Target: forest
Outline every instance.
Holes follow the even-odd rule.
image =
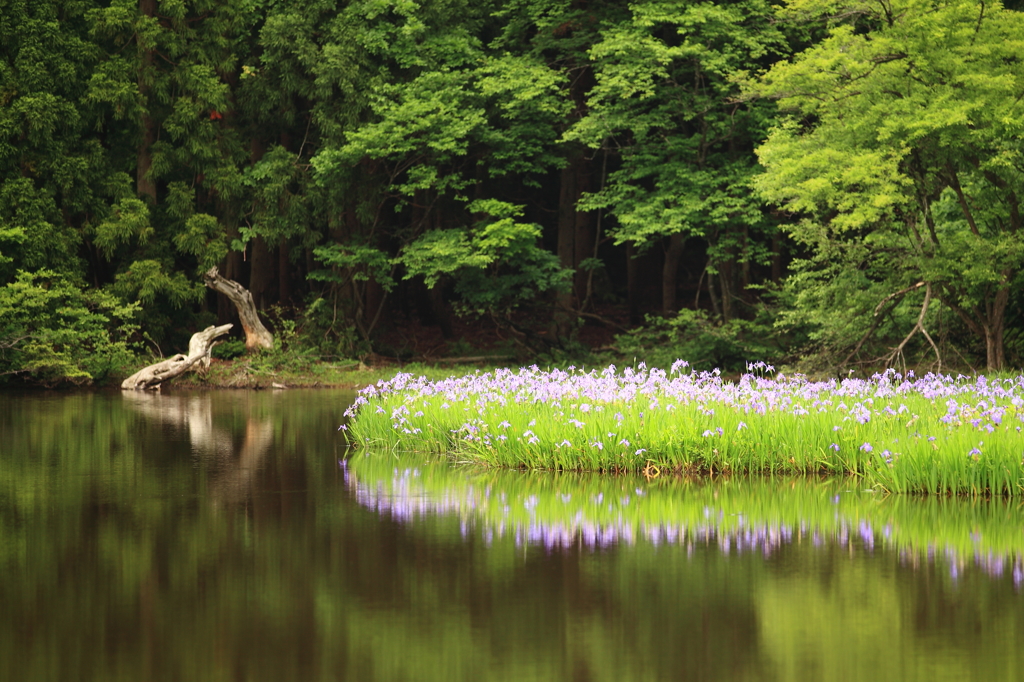
[[[210,267],[245,286],[279,342],[320,361],[408,360],[499,352],[523,362],[611,361],[733,369],[758,360],[807,372],[849,372],[893,366],[920,371],[1001,371],[1020,366],[1024,352],[1024,217],[1024,7],[974,0],[720,0],[0,0],[0,382],[50,385],[98,381],[186,347],[193,331],[238,320],[232,303],[202,282]],[[240,354],[240,339],[214,349]]]

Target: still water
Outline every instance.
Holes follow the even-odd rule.
[[[1024,511],[1017,502],[882,497],[845,481],[692,481],[518,473],[456,468],[380,453],[347,455],[337,427],[352,393],[324,391],[240,392],[1,394],[0,402],[0,680],[617,680],[1024,680]]]

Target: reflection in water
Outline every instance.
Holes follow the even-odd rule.
[[[1014,588],[1021,542],[1020,510],[1012,504],[876,497],[823,481],[714,484],[454,469],[382,456],[362,457],[339,469],[343,441],[335,429],[352,394],[295,391],[239,393],[0,395],[0,680],[247,680],[460,681],[599,680],[1012,679],[1024,666],[1018,633],[1024,630],[1024,600]],[[990,567],[991,576],[975,568],[975,554]]]
[[[665,544],[683,547],[691,556],[695,546],[712,547],[725,555],[755,553],[767,559],[787,545],[807,543],[816,548],[839,546],[851,552],[873,553],[877,547],[898,553],[901,564],[917,569],[924,563],[944,566],[955,583],[967,568],[976,568],[994,580],[1009,575],[1018,591],[1024,581],[1024,534],[1020,534],[1020,516],[1007,514],[1006,501],[969,502],[947,511],[945,528],[928,519],[929,500],[906,506],[904,498],[879,498],[874,491],[846,491],[847,482],[741,479],[718,485],[691,481],[682,485],[654,485],[642,478],[609,478],[597,475],[560,475],[549,473],[508,473],[437,466],[393,466],[388,459],[360,457],[338,463],[357,503],[404,524],[427,515],[458,516],[463,539],[474,531],[488,546],[497,538],[511,537],[517,547],[527,543],[550,551],[582,548],[589,551],[645,542],[655,547]],[[1015,543],[992,546],[982,541],[986,537],[1009,538]],[[970,548],[964,547],[963,529],[969,527]],[[524,489],[523,479],[535,479]]]
[[[215,425],[213,414],[213,395],[209,393],[185,395],[171,395],[147,391],[131,391],[123,393],[125,401],[134,410],[146,416],[149,420],[169,425],[186,433],[194,456],[200,465],[211,472],[208,488],[210,499],[216,505],[245,503],[253,493],[254,480],[272,443],[274,432],[273,421],[267,416],[257,417],[250,413],[245,415],[244,436],[240,444],[236,443],[227,426]]]

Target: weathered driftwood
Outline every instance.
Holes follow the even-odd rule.
[[[188,355],[177,354],[167,359],[144,368],[123,381],[121,388],[125,390],[139,390],[157,388],[164,382],[174,378],[190,370],[198,363],[207,368],[210,363],[210,351],[214,344],[215,339],[229,331],[234,326],[230,323],[220,326],[211,326],[200,332],[195,333],[190,339]]]
[[[258,349],[265,349],[269,350],[273,348],[273,336],[264,326],[258,316],[251,293],[240,284],[232,280],[221,277],[216,266],[205,273],[204,280],[206,286],[228,297],[237,309],[242,326],[246,336],[246,348],[248,352]]]

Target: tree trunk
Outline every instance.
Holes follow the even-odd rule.
[[[627,268],[627,292],[629,315],[629,320],[631,325],[637,325],[642,323],[641,306],[641,298],[638,281],[639,269],[635,245],[633,242],[627,242],[626,248]]]
[[[666,252],[662,272],[662,312],[666,315],[673,315],[678,312],[677,301],[677,279],[679,262],[684,251],[685,237],[681,232],[671,235],[669,247]]]
[[[582,160],[582,155],[574,154],[570,158],[566,167],[562,169],[560,176],[560,191],[558,213],[558,227],[557,254],[562,268],[575,270],[576,203],[578,198],[576,165]],[[554,320],[555,334],[558,338],[566,338],[572,333],[574,317],[573,289],[559,293],[556,300],[556,307]]]
[[[246,344],[247,352],[252,352],[259,349],[273,349],[273,337],[260,320],[251,293],[235,281],[220,276],[217,267],[213,267],[203,276],[206,286],[228,297],[236,307],[244,331],[246,335]]]
[[[596,236],[594,216],[593,212],[574,210],[574,224],[573,247],[574,253],[572,266],[575,270],[574,281],[574,291],[577,308],[581,311],[591,303],[588,284],[591,280],[591,271],[580,268],[581,263],[587,259],[595,257],[595,242]],[[574,206],[583,194],[590,190],[590,164],[583,157],[578,165],[576,163],[575,194]]]
[[[279,293],[278,300],[281,306],[286,306],[291,304],[291,285],[289,247],[287,239],[282,238],[279,244],[278,253],[278,275]]]
[[[1000,331],[986,329],[986,339],[987,367],[988,371],[997,371],[1002,370],[1005,365],[1005,354],[1002,334],[1000,329]]]
[[[771,261],[771,279],[774,284],[779,284],[783,276],[783,269],[782,252],[783,244],[781,234],[777,232],[773,237],[771,249],[772,254]]]
[[[721,314],[721,311],[719,299],[715,289],[715,274],[711,270],[711,262],[709,257],[706,267],[707,286],[709,297],[711,302],[713,315],[718,318]]]
[[[450,312],[444,301],[444,292],[443,281],[439,281],[433,287],[428,288],[428,299],[433,319],[436,324],[440,327],[443,339],[448,340],[453,339],[455,335],[452,317]]]
[[[987,361],[987,368],[991,371],[998,371],[1003,369],[1006,364],[1004,340],[1005,312],[1009,302],[1009,287],[1003,287],[997,291],[991,302],[986,305],[987,319],[984,325]],[[1004,272],[1004,277],[1008,278],[1008,274]]]
[[[263,237],[257,237],[251,242],[252,250],[250,264],[249,289],[253,301],[257,309],[264,309],[268,302],[267,299],[274,273],[274,259]]]
[[[733,296],[731,280],[732,280],[732,270],[731,263],[728,261],[723,264],[719,271],[719,278],[721,286],[721,313],[723,322],[727,322],[731,320],[733,316]]]
[[[1014,273],[1010,271],[1002,271],[1003,286],[996,291],[995,295],[969,311],[960,306],[955,291],[940,285],[941,300],[952,309],[974,335],[984,340],[986,348],[986,368],[991,371],[998,371],[1004,368],[1006,363],[1004,342],[1005,316],[1010,297],[1009,282]]]
[[[148,198],[151,204],[156,204],[156,185],[151,175],[152,161],[152,146],[156,140],[156,124],[149,112],[148,108],[151,104],[148,97],[150,90],[148,79],[152,76],[148,72],[152,69],[154,52],[150,46],[143,46],[142,62],[140,66],[137,80],[139,92],[143,99],[145,108],[142,117],[142,139],[137,150],[137,196],[141,198]],[[157,0],[139,0],[139,11],[142,16],[153,17],[156,13]]]
[[[139,390],[157,388],[164,382],[176,377],[192,369],[195,364],[202,364],[208,368],[210,359],[210,353],[216,338],[228,332],[233,327],[231,323],[217,327],[211,326],[200,332],[195,333],[190,339],[188,355],[177,354],[168,359],[142,369],[123,381],[121,386],[122,390]]]

